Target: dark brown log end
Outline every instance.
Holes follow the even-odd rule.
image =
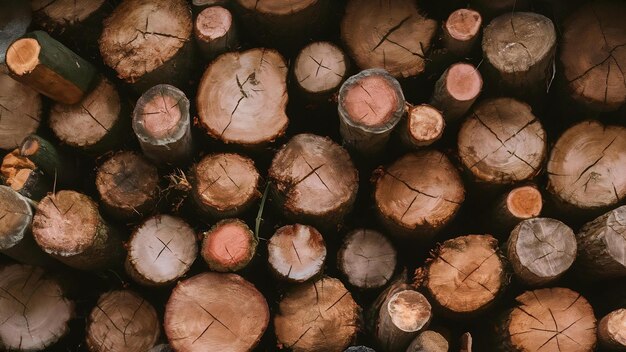
[[[406,129],[409,143],[413,146],[418,147],[428,146],[440,139],[444,133],[445,123],[443,116],[440,111],[431,106],[426,104],[410,107],[407,118],[407,125]]]
[[[223,272],[238,271],[245,267],[252,259],[256,251],[257,241],[253,233],[243,221],[236,219],[226,219],[219,222],[203,235],[201,254],[203,258],[211,270]]]
[[[392,277],[395,270],[397,261],[396,256],[396,251],[391,242],[382,234],[374,230],[366,229],[358,229],[349,233],[343,240],[343,244],[338,253],[338,266],[341,271],[347,278],[349,283],[355,287],[363,289],[368,289],[379,288],[386,285]]]
[[[284,226],[278,229],[270,239],[268,243],[268,260],[271,270],[281,279],[292,282],[304,282],[320,274],[323,270],[327,252],[324,240],[321,234],[314,228],[310,226],[297,224]]]
[[[348,74],[348,59],[342,50],[335,45],[329,42],[315,42],[308,45],[301,50],[296,59],[294,65],[294,73],[295,79],[299,87],[305,92],[311,94],[327,94],[337,91]]]
[[[510,191],[506,197],[506,207],[509,213],[519,220],[529,219],[538,216],[541,212],[543,206],[543,202],[541,193],[535,186],[521,186]]]
[[[622,351],[626,350],[626,309],[618,309],[608,314],[599,321],[598,326],[598,339],[602,347],[612,351]]]
[[[41,96],[33,89],[11,78],[8,74],[5,65],[0,64],[0,111],[1,115],[0,124],[0,149],[10,149],[18,147],[21,141],[30,134],[35,133],[40,124],[42,105]]]

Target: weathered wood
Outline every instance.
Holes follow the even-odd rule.
[[[52,188],[51,182],[35,164],[27,158],[19,155],[19,150],[17,149],[4,156],[0,168],[0,172],[4,184],[28,199],[39,200],[45,196]]]
[[[40,94],[28,86],[21,83],[13,79],[9,76],[7,67],[3,64],[0,64],[0,149],[4,149],[9,150],[18,147],[23,139],[29,135],[36,132],[40,125],[42,110],[42,102]]]
[[[445,337],[435,331],[430,330],[426,330],[419,333],[411,343],[405,352],[449,352],[449,344]]]
[[[231,12],[225,8],[220,6],[212,6],[206,8],[199,13],[194,22],[194,37],[198,46],[206,59],[210,60],[223,53],[235,49],[238,45],[238,37],[236,27]]]
[[[392,277],[396,267],[396,251],[393,245],[384,235],[377,231],[369,229],[357,229],[352,231],[344,237],[342,245],[338,252],[337,267],[345,276],[350,284],[355,287],[361,289],[373,289],[382,287],[386,285]]]
[[[76,161],[60,151],[50,142],[37,135],[28,135],[21,143],[19,148],[20,152],[20,156],[28,158],[31,161],[49,177],[56,180],[62,184],[69,184],[76,180],[80,176],[80,172],[77,167]]]
[[[221,272],[231,272],[238,271],[246,267],[255,255],[258,241],[254,234],[244,222],[238,219],[224,219],[215,224],[211,229],[203,234],[201,253],[203,259],[211,270]]]
[[[297,56],[293,65],[293,72],[296,85],[307,99],[311,101],[320,101],[328,98],[339,90],[340,86],[347,77],[349,72],[349,60],[341,48],[330,42],[314,42],[301,49]]]
[[[536,185],[531,184],[516,187],[504,193],[500,199],[496,201],[490,215],[486,219],[488,227],[493,229],[495,234],[506,237],[515,226],[521,221],[539,216],[543,208],[543,200],[542,195]]]
[[[600,346],[611,351],[626,351],[626,309],[618,309],[608,314],[601,319],[598,324],[598,333],[597,333]]]
[[[458,120],[467,113],[481,92],[483,83],[482,78],[476,67],[468,63],[455,63],[447,69],[437,81],[429,104],[441,111],[445,120],[451,122]]]
[[[199,13],[203,10],[209,7],[216,6],[231,7],[228,5],[231,5],[231,0],[192,0],[191,2],[194,13]]]
[[[386,296],[378,312],[375,333],[375,338],[382,351],[392,352],[395,351],[404,351],[418,334],[419,332],[427,327],[432,317],[431,306],[427,299],[420,293],[411,289],[400,289],[384,293]]]
[[[280,279],[290,282],[301,283],[318,276],[322,273],[327,253],[326,246],[323,237],[315,228],[305,225],[296,224],[280,227],[269,240],[268,245],[268,258],[269,266],[273,273]]]
[[[2,2],[3,8],[2,14],[0,14],[0,67],[5,63],[6,50],[11,43],[26,33],[27,30],[31,23],[31,11],[28,2],[20,0],[6,0]]]
[[[477,11],[470,9],[458,9],[451,13],[443,24],[443,42],[444,46],[450,52],[459,57],[464,57],[470,53],[479,37],[482,24],[482,17]]]
[[[439,140],[443,135],[446,123],[441,112],[432,106],[427,104],[423,104],[415,106],[409,106],[406,118],[399,123],[398,130],[402,143],[407,147],[413,149],[418,149],[432,144]]]

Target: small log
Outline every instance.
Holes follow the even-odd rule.
[[[134,0],[123,1],[103,23],[104,28],[99,39],[99,47],[104,63],[115,70],[120,79],[130,84],[140,93],[158,84],[169,84],[181,87],[185,86],[190,76],[193,58],[193,47],[192,32],[193,26],[191,10],[187,1],[183,0]]]
[[[468,332],[466,332],[461,335],[460,342],[461,346],[460,347],[460,352],[472,352],[473,350],[473,340],[472,335]]]
[[[443,153],[433,150],[412,152],[401,157],[389,166],[378,169],[375,173],[375,185],[374,196],[377,214],[388,230],[388,234],[401,238],[417,240],[424,240],[433,236],[453,219],[465,198],[465,190],[458,171]]]
[[[80,172],[76,166],[76,161],[59,151],[53,144],[39,136],[35,135],[28,135],[21,143],[19,148],[20,156],[28,158],[31,161],[50,178],[55,179],[64,184],[69,184],[78,179]]]
[[[313,101],[318,101],[326,99],[338,91],[341,85],[348,75],[349,69],[349,60],[341,48],[330,42],[314,42],[301,49],[295,60],[293,72],[296,84],[308,100]]]
[[[96,185],[101,201],[104,210],[115,218],[123,220],[140,218],[154,210],[158,201],[159,191],[159,177],[156,167],[140,155],[134,152],[125,151],[115,154],[106,160],[98,169],[96,176]]]
[[[11,78],[5,65],[0,63],[0,149],[10,150],[18,147],[23,139],[29,135],[36,132],[40,125],[42,110],[42,100],[40,95],[33,89]]]
[[[2,16],[0,16],[0,67],[4,64],[7,49],[11,43],[25,34],[31,23],[31,12],[29,3],[21,0],[6,0],[2,2],[3,10]]]
[[[374,289],[382,287],[386,285],[392,277],[396,267],[397,262],[396,257],[396,251],[393,245],[384,235],[377,231],[369,229],[357,229],[352,231],[344,237],[342,245],[338,252],[337,266],[347,279],[350,284],[355,287],[361,289]]]
[[[618,1],[599,1],[585,4],[564,21],[560,47],[559,60],[563,68],[563,74],[567,93],[575,101],[590,109],[598,111],[609,111],[616,110],[626,102],[626,85],[620,68],[626,66],[626,47],[620,45],[626,42],[626,31],[623,25],[623,19],[626,14],[626,4]]]
[[[450,14],[443,25],[443,45],[450,52],[459,57],[465,57],[471,52],[480,34],[482,23],[482,17],[477,11],[470,9],[458,9]]]
[[[539,120],[532,113],[530,106],[512,98],[497,98],[483,101],[474,108],[471,114],[464,121],[459,132],[458,143],[459,156],[464,166],[478,184],[489,185],[504,185],[532,179],[541,171],[547,152],[546,134]]]
[[[180,165],[190,160],[193,152],[193,144],[191,132],[191,120],[189,111],[190,105],[189,101],[183,92],[174,86],[163,84],[159,84],[149,89],[139,98],[133,112],[133,129],[140,143],[141,149],[146,156],[158,165]]]
[[[519,351],[553,351],[586,352],[594,350],[596,342],[596,319],[592,308],[584,297],[578,293],[566,288],[547,288],[524,292],[516,298],[516,306],[508,315],[503,324],[499,325],[497,334],[502,340],[501,349],[508,352]]]
[[[87,347],[93,352],[118,351],[146,351],[152,348],[158,340],[160,333],[160,326],[158,317],[154,308],[151,304],[134,292],[129,290],[122,290],[108,292],[101,295],[96,305],[87,319],[86,338]]]
[[[626,309],[619,309],[614,311],[613,311],[605,316],[599,321],[597,334],[600,346],[611,351],[626,351]]]
[[[226,53],[210,63],[200,82],[197,94],[197,107],[200,123],[210,136],[225,143],[232,143],[251,147],[263,145],[273,141],[284,134],[289,120],[286,115],[287,91],[286,84],[287,66],[282,56],[275,50],[256,48],[242,52]]]
[[[90,92],[98,78],[98,74],[94,66],[42,31],[35,31],[27,34],[10,45],[6,53],[6,63],[10,74],[14,79],[27,85],[54,100],[64,104],[75,104],[81,101],[85,95]]]
[[[442,136],[446,125],[442,113],[430,105],[426,104],[409,107],[406,119],[400,122],[399,132],[402,143],[407,147],[413,149],[418,149],[432,144],[439,140]]]
[[[134,231],[126,245],[128,252],[125,263],[126,272],[137,283],[148,286],[163,286],[174,282],[187,273],[197,256],[198,248],[194,231],[184,220],[168,215],[157,215],[146,220]]]
[[[345,14],[341,22],[341,37],[353,59],[361,69],[376,68],[383,68],[395,77],[404,78],[421,74],[425,69],[425,57],[437,30],[437,22],[422,15],[414,1],[408,0],[399,0],[391,2],[386,2],[363,0],[350,0],[347,5]]]
[[[506,13],[510,13],[516,11],[525,10],[528,6],[529,0],[499,0],[495,1],[491,0],[470,0],[470,7],[475,9],[479,11],[482,16],[487,19],[491,19],[499,15]]]
[[[535,184],[530,184],[514,188],[507,192],[496,202],[491,214],[487,219],[489,227],[494,229],[496,234],[505,236],[506,237],[517,224],[523,220],[534,218],[540,215],[543,208],[543,196]]]
[[[310,134],[300,134],[295,136],[276,153],[269,170],[270,188],[273,194],[273,200],[280,210],[292,221],[307,224],[311,224],[317,228],[324,229],[337,225],[351,209],[355,201],[358,187],[358,173],[353,164],[347,151],[328,138]]]
[[[179,282],[173,291],[165,307],[164,324],[164,329],[172,348],[177,351],[195,352],[218,351],[228,351],[239,352],[252,351],[259,342],[269,323],[269,308],[263,295],[250,283],[236,274],[207,272]]]
[[[404,289],[388,295],[381,305],[377,318],[375,336],[376,340],[383,351],[389,352],[406,350],[418,333],[427,327],[432,317],[431,306],[427,299],[420,293],[411,289]]]
[[[437,81],[430,102],[432,106],[442,111],[444,119],[448,122],[452,122],[458,120],[467,113],[481,92],[483,83],[482,78],[476,67],[468,63],[455,63],[447,69]]]
[[[427,262],[425,267],[418,269],[418,283],[424,287],[432,298],[432,302],[445,313],[452,317],[462,317],[473,316],[486,310],[494,301],[507,284],[506,273],[496,239],[489,235],[467,235],[448,240],[435,250],[433,259]]]
[[[430,330],[420,332],[411,343],[405,352],[449,352],[449,344],[447,340],[442,335],[437,332]]]
[[[279,346],[295,352],[314,351],[341,351],[347,348],[356,337],[358,326],[359,307],[355,302],[350,293],[338,279],[326,277],[319,280],[295,286],[285,294],[279,304],[274,321],[275,331]]]
[[[571,228],[558,220],[547,218],[535,218],[522,221],[513,229],[507,243],[507,256],[517,277],[524,283],[530,286],[543,286],[558,280],[572,265],[576,256],[577,245],[575,236]]]
[[[17,149],[6,155],[3,159],[0,168],[0,173],[2,176],[4,184],[28,199],[39,200],[45,196],[52,188],[50,181],[44,174],[42,170],[38,169],[34,163],[27,158],[19,156],[19,150]]]
[[[64,190],[54,194],[50,194],[41,200],[37,208],[32,227],[33,235],[37,243],[45,252],[67,265],[77,269],[86,270],[98,270],[117,265],[122,261],[123,250],[120,236],[114,229],[103,220],[99,213],[97,204],[87,196],[74,191]]]
[[[55,280],[47,276],[42,268],[24,265],[15,264],[6,266],[0,267],[0,288],[3,292],[0,301],[0,318],[3,323],[0,327],[0,348],[6,351],[36,351],[45,350],[69,332],[68,322],[74,317],[74,303],[66,298],[60,284]]]
[[[231,272],[238,271],[246,267],[255,255],[258,241],[254,234],[244,222],[238,219],[224,219],[215,224],[211,229],[203,234],[201,253],[204,260],[208,265],[210,270],[221,272]]]
[[[193,169],[191,181],[192,187],[192,198],[200,211],[207,216],[218,218],[234,217],[240,215],[252,207],[261,195],[258,189],[260,176],[253,160],[238,154],[230,153],[206,155]]]
[[[206,59],[210,60],[223,53],[235,49],[238,45],[238,38],[236,29],[231,12],[225,8],[220,6],[212,6],[206,8],[199,13],[194,22],[194,37],[198,46]]]
[[[280,227],[269,240],[268,245],[268,260],[270,269],[279,279],[296,283],[301,283],[318,276],[322,273],[327,253],[325,242],[321,234],[314,227],[297,224]]]
[[[68,145],[91,154],[101,154],[119,147],[124,141],[128,124],[127,111],[115,86],[107,78],[102,78],[93,90],[88,94],[76,105],[56,104],[51,108],[49,121],[50,127],[59,140]]]
[[[367,69],[349,78],[343,83],[339,92],[339,99],[338,110],[340,118],[340,131],[344,144],[350,149],[367,156],[380,154],[386,145],[392,131],[405,113],[405,102],[402,90],[397,80],[382,69]]]

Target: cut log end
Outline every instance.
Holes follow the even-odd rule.
[[[76,24],[85,20],[96,12],[104,4],[106,0],[92,0],[82,1],[79,7],[71,0],[66,0],[50,2],[46,0],[32,0],[31,6],[36,18],[36,22],[48,29]],[[46,17],[44,21],[42,17]],[[42,20],[37,22],[37,19]]]
[[[245,267],[252,259],[256,251],[257,241],[252,232],[245,223],[237,219],[226,219],[219,222],[204,234],[204,238],[202,244],[201,254],[211,270],[223,272],[238,271]]]
[[[601,346],[611,351],[622,351],[626,350],[626,309],[618,309],[603,317],[598,324],[598,338]]]
[[[249,10],[253,10],[260,13],[277,16],[293,14],[301,11],[311,6],[320,0],[297,0],[290,3],[277,2],[270,0],[236,0],[243,7]]]
[[[510,191],[506,197],[506,205],[507,209],[512,215],[518,219],[529,219],[538,216],[541,212],[543,205],[541,192],[535,186],[521,186]]]
[[[427,330],[420,333],[411,343],[405,352],[449,352],[449,344],[445,337],[439,333],[431,330]]]
[[[364,77],[345,89],[342,89],[342,97],[341,102],[347,114],[347,117],[355,124],[360,124],[369,127],[379,127],[388,123],[397,112],[402,104],[403,99],[398,96],[397,87],[391,84],[385,77],[378,75],[373,75]]]
[[[387,311],[390,316],[393,323],[399,330],[406,332],[415,332],[420,330],[428,324],[431,318],[431,305],[425,297],[417,291],[411,290],[404,290],[393,295],[387,303]]]
[[[476,67],[470,64],[462,63],[457,63],[450,67],[446,76],[446,86],[449,93],[452,98],[459,102],[474,101],[480,93],[482,89],[482,78]]]
[[[0,250],[4,250],[9,249],[22,241],[29,231],[33,215],[30,206],[26,200],[12,189],[6,186],[0,186]]]
[[[374,230],[364,229],[360,229],[350,232],[344,239],[343,244],[338,253],[338,267],[347,278],[349,283],[357,288],[366,289],[378,288],[386,285],[391,278],[395,270],[397,260],[396,257],[396,250],[388,239],[382,234]]]
[[[470,9],[458,9],[450,14],[444,25],[445,33],[449,35],[453,39],[460,42],[466,42],[475,38],[479,33],[482,22],[482,18],[478,12]]]
[[[30,73],[36,68],[39,63],[39,55],[41,51],[41,47],[36,39],[32,38],[23,38],[17,40],[7,48],[6,61],[8,67],[14,75],[21,76]]]
[[[168,95],[162,95],[158,96],[154,96],[150,99],[144,102],[143,111],[136,123],[142,124],[147,135],[155,139],[159,139],[166,138],[174,134],[175,134],[176,128],[179,124],[182,117],[181,111],[177,107],[178,101],[175,97]]]
[[[4,64],[0,64],[0,110],[2,118],[0,120],[0,149],[10,149],[18,147],[21,141],[30,134],[35,133],[40,124],[42,108],[42,100],[40,95],[30,87],[19,82],[10,77]]]
[[[268,261],[273,272],[281,279],[292,282],[304,282],[318,275],[322,272],[327,253],[325,244],[322,235],[314,228],[310,226],[297,224],[280,227],[270,239],[268,245]]]
[[[196,38],[203,42],[208,43],[226,35],[231,28],[233,20],[230,11],[220,6],[212,6],[206,8],[201,12],[200,12],[196,18],[194,29]]]
[[[294,76],[299,87],[307,93],[312,94],[320,94],[335,92],[348,74],[347,58],[341,49],[335,45],[329,42],[315,42],[308,45],[302,49],[295,60],[294,69]]]
[[[410,108],[408,113],[406,131],[408,138],[407,138],[410,145],[416,147],[421,147],[430,145],[440,139],[444,133],[445,123],[442,113],[430,105],[422,104],[423,105],[414,106]]]
[[[46,182],[45,186],[42,171],[36,168],[35,164],[27,158],[19,155],[19,150],[16,149],[4,157],[0,168],[0,172],[4,180],[4,184],[24,196],[30,198],[40,199],[48,191]]]

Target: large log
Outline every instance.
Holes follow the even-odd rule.
[[[539,216],[543,208],[543,197],[536,185],[532,184],[525,185],[516,187],[504,193],[495,203],[490,215],[486,219],[488,227],[494,230],[495,234],[506,237],[517,224],[523,220],[530,219]]]
[[[42,105],[41,96],[34,90],[28,86],[16,81],[9,76],[5,64],[0,64],[0,149],[12,149],[18,147],[23,139],[29,135],[36,132],[40,124],[42,111]]]
[[[619,309],[609,313],[600,320],[598,324],[598,338],[600,346],[611,351],[626,351],[626,309]]]
[[[271,271],[280,279],[290,282],[301,283],[318,276],[322,273],[327,253],[326,245],[322,236],[316,229],[310,226],[298,224],[284,226],[278,229],[268,241],[268,260]]]
[[[407,147],[413,149],[418,149],[432,144],[439,140],[443,135],[446,124],[443,116],[441,112],[432,106],[427,104],[423,104],[415,106],[409,106],[406,118],[400,122],[398,129],[402,143]]]
[[[202,257],[207,264],[210,270],[221,272],[231,272],[238,271],[246,267],[254,257],[258,243],[258,240],[254,234],[244,222],[238,219],[224,219],[215,224],[211,229],[203,234],[201,253]]]
[[[319,101],[328,98],[337,91],[349,73],[349,60],[341,48],[330,42],[314,42],[301,49],[297,56],[293,65],[293,72],[296,84],[308,100],[313,101]]]
[[[236,48],[238,44],[238,39],[236,27],[231,12],[225,8],[220,6],[212,6],[206,8],[199,13],[194,22],[194,37],[198,46],[206,59],[210,60],[223,53],[232,50]]]
[[[448,68],[436,82],[430,103],[434,107],[442,111],[444,119],[448,122],[456,121],[465,115],[471,107],[481,92],[483,83],[482,78],[477,68],[468,63],[459,62],[452,65]]]

